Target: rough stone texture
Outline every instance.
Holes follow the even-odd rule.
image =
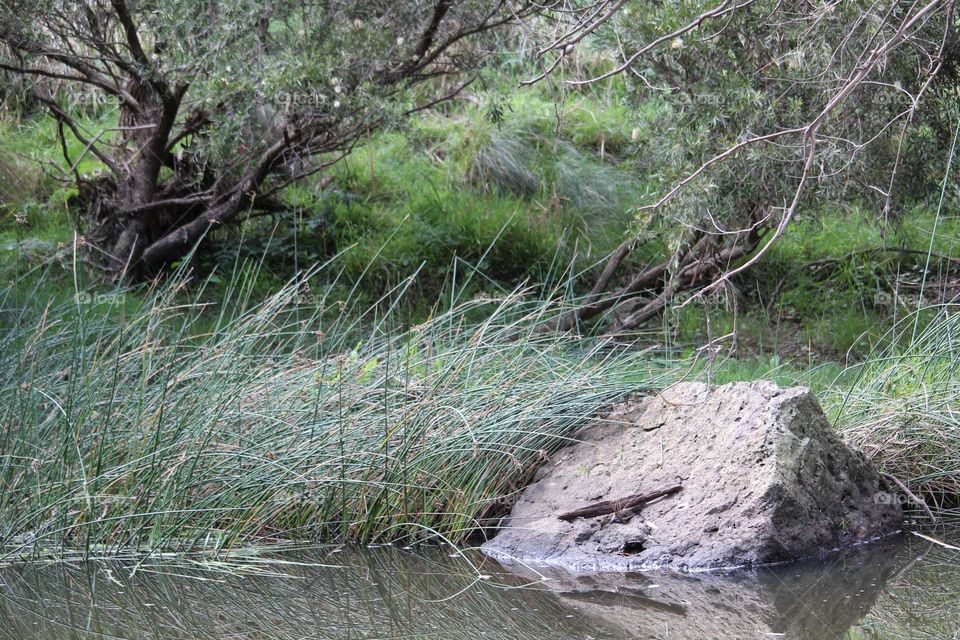
[[[578,433],[579,442],[558,452],[538,473],[533,483],[524,491],[501,532],[482,548],[499,561],[559,566],[575,572],[624,571],[662,567],[685,569],[744,566],[789,561],[869,540],[898,528],[902,518],[899,505],[886,499],[881,478],[862,454],[849,448],[834,434],[814,396],[806,388],[781,389],[769,381],[712,386],[700,383],[680,383],[655,396],[627,402]],[[684,487],[679,493],[659,499],[636,512],[563,522],[555,515],[601,500],[614,499],[679,482]]]

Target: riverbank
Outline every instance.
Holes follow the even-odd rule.
[[[376,134],[323,176],[286,188],[273,214],[248,220],[241,234],[225,228],[162,281],[122,289],[106,278],[76,228],[77,192],[37,168],[62,162],[56,126],[38,117],[4,115],[0,175],[19,186],[0,201],[0,454],[0,553],[55,556],[68,549],[98,551],[226,548],[294,539],[345,541],[437,538],[462,541],[504,510],[547,453],[562,445],[584,421],[630,392],[659,390],[677,380],[726,381],[764,379],[813,387],[841,434],[949,518],[960,492],[960,435],[956,421],[958,329],[950,303],[957,293],[958,220],[922,202],[900,219],[880,223],[855,203],[810,205],[761,261],[719,293],[689,303],[681,296],[661,315],[614,342],[601,337],[608,322],[636,302],[626,301],[575,334],[557,335],[537,329],[585,296],[609,254],[629,232],[645,239],[622,267],[623,277],[669,256],[671,220],[641,220],[634,209],[663,179],[643,155],[670,112],[654,99],[639,111],[622,108],[615,87],[579,92],[565,104],[561,129],[552,95],[543,86],[506,98],[517,79],[503,74],[492,84]],[[108,129],[118,114],[106,104],[88,105],[74,116],[89,129]],[[72,137],[65,142],[80,174],[92,180],[103,167]]]
[[[537,331],[564,306],[520,291],[502,297],[454,299],[450,310],[407,327],[377,305],[367,312],[331,299],[305,297],[302,283],[292,283],[261,302],[253,301],[243,280],[236,280],[216,315],[201,303],[185,304],[174,281],[127,301],[122,291],[60,302],[43,297],[40,283],[33,290],[7,289],[0,295],[2,408],[0,548],[5,557],[55,557],[71,549],[102,555],[122,551],[218,550],[296,540],[339,542],[446,540],[459,544],[504,511],[548,454],[566,443],[581,424],[630,392],[658,390],[679,379],[724,380],[763,377],[814,386],[843,436],[926,499],[942,518],[953,518],[960,464],[956,424],[958,320],[949,306],[932,322],[918,323],[912,340],[902,324],[887,350],[847,370],[774,368],[723,360]]]
[[[669,121],[669,111],[654,99],[640,111],[622,107],[615,88],[580,91],[565,103],[559,130],[553,95],[543,86],[514,95],[515,78],[504,71],[488,87],[418,115],[370,138],[323,176],[285,188],[274,213],[249,219],[240,233],[231,229],[213,230],[214,239],[181,265],[207,277],[185,284],[181,301],[216,305],[232,294],[234,276],[241,273],[251,301],[264,299],[315,264],[335,261],[336,268],[320,270],[307,282],[312,298],[329,297],[365,309],[383,300],[399,323],[414,324],[449,306],[449,295],[499,297],[525,285],[535,298],[574,298],[587,294],[609,255],[629,233],[644,240],[623,266],[621,278],[668,258],[675,228],[670,219],[644,220],[634,209],[659,188],[661,173],[643,160],[651,137]],[[915,202],[897,218],[878,221],[872,209],[856,202],[814,202],[801,211],[764,259],[719,293],[685,306],[679,297],[666,313],[642,325],[631,337],[691,356],[700,346],[720,336],[736,334],[721,345],[739,360],[774,369],[783,362],[804,370],[827,363],[854,365],[880,346],[893,321],[921,307],[951,301],[959,291],[960,220],[937,209],[933,196],[929,202]],[[0,175],[18,188],[0,191],[0,276],[9,281],[43,272],[41,294],[67,302],[78,288],[94,295],[112,290],[78,232],[76,190],[41,169],[63,163],[56,127],[44,118],[6,114],[0,121]],[[88,106],[74,115],[89,130],[109,130],[118,114],[110,104]],[[67,150],[80,174],[92,180],[105,168],[70,137]],[[618,305],[585,332],[601,331],[615,316],[628,314],[636,300]],[[140,304],[138,291],[125,292],[128,305]]]

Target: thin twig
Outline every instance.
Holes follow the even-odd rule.
[[[905,484],[895,477],[885,472],[881,472],[880,475],[897,486],[901,490],[914,502],[922,508],[926,515],[934,525],[939,521],[938,520],[925,502],[911,491]]]

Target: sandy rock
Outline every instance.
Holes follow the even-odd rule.
[[[499,534],[483,548],[499,561],[559,566],[575,572],[620,571],[666,567],[685,569],[744,566],[790,561],[866,541],[897,529],[901,519],[900,506],[887,498],[881,478],[862,454],[847,447],[833,432],[814,396],[805,388],[782,389],[764,381],[713,386],[700,383],[680,383],[655,396],[627,402],[577,435],[580,442],[560,451],[542,469],[517,502]],[[565,522],[556,515],[603,500],[617,499],[671,484],[682,484],[682,491],[656,500],[637,510]]]

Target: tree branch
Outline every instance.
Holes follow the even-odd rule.
[[[42,95],[38,92],[35,92],[35,96],[48,107],[55,119],[68,127],[79,141],[117,176],[121,175],[118,167],[109,157],[96,147],[95,140],[89,140],[80,132],[79,128],[70,116],[65,113],[54,101]]]
[[[144,67],[148,67],[150,62],[142,47],[136,25],[128,8],[124,0],[111,0],[111,3],[124,30],[128,47],[136,61]]]

